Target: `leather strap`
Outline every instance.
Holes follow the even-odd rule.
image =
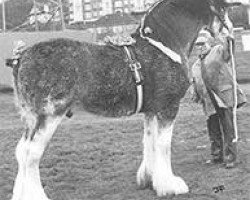
[[[135,110],[135,113],[139,113],[141,111],[143,104],[143,78],[140,68],[141,70],[141,64],[136,60],[135,56],[132,51],[130,51],[128,46],[124,46],[124,50],[125,50],[129,65],[130,68],[132,73],[133,73],[133,78],[134,78],[137,90],[137,102]]]

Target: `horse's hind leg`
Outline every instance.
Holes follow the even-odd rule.
[[[174,123],[173,120],[167,119],[161,119],[160,121],[158,116],[154,116],[149,119],[148,124],[148,131],[145,131],[144,136],[144,157],[141,165],[138,172],[137,177],[137,181],[139,185],[144,185],[148,184],[149,180],[152,182],[152,185],[158,196],[163,196],[169,194],[182,194],[188,192],[188,188],[183,179],[174,175],[172,171],[171,160],[171,144],[173,127]]]
[[[23,135],[17,146],[16,151],[16,155],[18,163],[18,174],[15,183],[12,200],[48,200],[48,199],[42,187],[40,179],[39,167],[39,163],[45,149],[47,145],[58,125],[62,121],[62,116],[52,116],[54,115],[46,116],[41,116],[29,113],[30,117],[34,119],[31,123],[27,123],[29,130],[26,134]]]
[[[23,183],[25,179],[26,169],[27,150],[28,142],[29,142],[26,137],[26,136],[30,134],[29,132],[33,129],[34,129],[35,123],[35,119],[34,115],[30,114],[23,109],[22,109],[21,113],[24,120],[26,126],[26,130],[22,135],[22,136],[17,145],[16,150],[16,157],[18,164],[18,172],[16,177],[13,191],[13,195],[12,200],[19,200],[21,197],[23,190]]]
[[[23,184],[22,184],[25,177],[26,168],[25,161],[27,156],[26,147],[27,142],[25,138],[25,134],[27,133],[24,133],[22,137],[18,143],[16,149],[16,156],[18,163],[18,173],[16,177],[15,183],[13,191],[13,196],[12,200],[19,200],[19,199],[22,194]]]

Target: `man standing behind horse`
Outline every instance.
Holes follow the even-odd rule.
[[[199,59],[194,63],[193,68],[195,95],[195,101],[202,103],[204,112],[208,118],[207,121],[207,127],[211,144],[211,151],[212,159],[207,162],[220,163],[224,162],[226,168],[231,168],[235,166],[237,155],[237,142],[234,140],[236,136],[236,131],[233,120],[234,94],[234,84],[232,72],[230,46],[229,46],[232,39],[228,34],[222,32],[219,38],[213,39],[208,31],[202,31],[196,41],[196,45],[200,52],[199,55]],[[242,91],[239,89],[237,84],[237,108],[241,107],[246,102],[246,98]]]

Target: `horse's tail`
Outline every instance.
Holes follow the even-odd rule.
[[[17,85],[18,73],[20,67],[21,59],[23,55],[26,50],[26,46],[24,42],[20,40],[15,42],[14,43],[14,47],[12,53],[12,57],[5,60],[5,65],[13,69],[14,83],[13,87],[14,87],[15,94],[16,98],[16,102],[17,104],[17,99],[18,89]]]
[[[26,48],[26,44],[22,41],[20,40],[14,43],[14,47],[12,52],[12,56],[11,58],[7,58],[5,61],[5,65],[8,67],[10,67],[14,69],[12,70],[17,70],[20,64],[20,60]]]

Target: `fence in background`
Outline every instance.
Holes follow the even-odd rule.
[[[22,40],[28,45],[32,45],[38,42],[50,39],[51,38],[63,38],[61,37],[75,39],[80,41],[95,42],[96,40],[96,35],[86,31],[70,31],[69,30],[62,32],[20,32],[12,33],[0,34],[0,91],[2,87],[12,87],[12,69],[5,67],[5,59],[11,57],[12,53],[13,45],[14,41]],[[250,82],[250,51],[243,51],[242,36],[250,35],[250,31],[236,31],[236,58],[237,78],[239,82]],[[194,52],[194,54],[191,58],[191,64],[193,59],[197,59]]]

